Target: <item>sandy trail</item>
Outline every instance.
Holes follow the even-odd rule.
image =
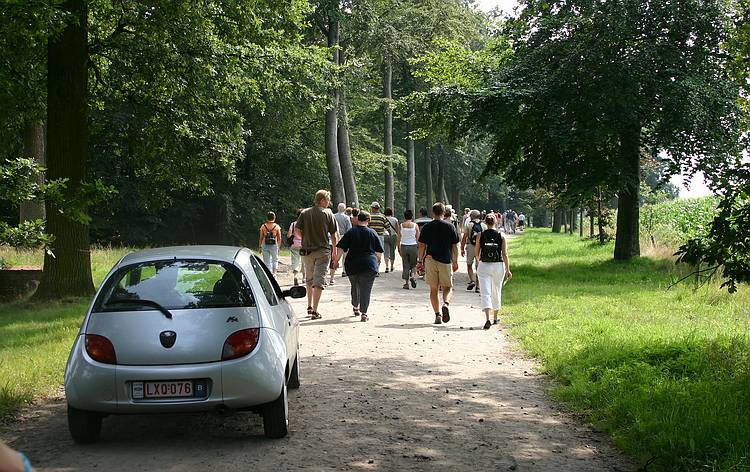
[[[464,262],[456,279],[458,290],[451,307],[451,323],[434,326],[426,287],[421,280],[416,290],[403,290],[399,272],[382,275],[376,282],[370,321],[365,324],[351,316],[348,279],[337,277],[336,284],[325,291],[320,310],[324,318],[315,322],[303,317],[301,332],[301,390],[290,392],[290,437],[280,440],[265,440],[260,417],[250,413],[113,417],[105,418],[101,442],[90,446],[74,446],[67,432],[64,399],[43,400],[28,410],[19,421],[0,431],[1,438],[29,455],[39,471],[112,470],[256,470],[505,471],[628,471],[636,468],[606,437],[563,410],[545,394],[551,381],[535,373],[535,363],[519,354],[501,326],[484,332],[478,294],[464,291],[467,278]],[[294,302],[298,314],[305,313],[305,300]]]

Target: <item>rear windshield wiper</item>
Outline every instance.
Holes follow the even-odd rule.
[[[172,319],[173,317],[172,313],[160,304],[152,300],[144,299],[116,299],[109,302],[104,306],[109,306],[111,302],[111,304],[128,304],[133,305],[148,306],[156,309],[164,314],[168,319]]]

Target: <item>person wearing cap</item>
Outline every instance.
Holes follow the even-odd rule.
[[[374,230],[381,242],[381,246],[385,247],[385,236],[386,228],[390,225],[387,219],[380,211],[380,206],[379,202],[375,201],[371,205],[371,210],[369,225],[370,229]],[[378,277],[379,275],[379,269],[382,257],[382,253],[377,253],[376,256],[378,268]]]

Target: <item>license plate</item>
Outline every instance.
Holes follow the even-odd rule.
[[[206,381],[184,380],[182,381],[160,381],[138,382],[132,382],[132,395],[134,399],[148,399],[187,398],[203,398],[207,396]]]

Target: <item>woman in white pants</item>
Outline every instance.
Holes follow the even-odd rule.
[[[496,324],[499,311],[501,307],[501,292],[504,278],[511,279],[512,274],[509,268],[506,239],[495,228],[497,221],[494,213],[489,213],[485,219],[487,229],[478,236],[476,242],[476,257],[479,262],[477,270],[477,276],[479,280],[480,293],[482,308],[486,316],[485,330],[490,328],[491,324]],[[490,323],[490,312],[493,312],[493,323]]]

